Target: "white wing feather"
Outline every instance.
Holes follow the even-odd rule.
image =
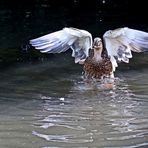
[[[75,57],[75,63],[79,62],[81,60],[86,59],[89,55],[89,49],[92,48],[92,35],[87,31],[74,28],[63,28],[62,30],[51,33],[35,39],[30,40],[30,44],[36,48],[37,49],[41,51],[39,52],[46,53],[59,53],[64,52],[69,49],[71,48],[73,52],[72,51],[72,56]]]
[[[103,36],[105,47],[110,58],[113,66],[113,71],[115,71],[115,69],[118,65],[117,63],[118,61],[122,61],[127,63],[129,62],[129,58],[132,58],[132,54],[131,51],[137,52],[141,52],[148,51],[148,33],[146,32],[141,31],[125,27],[123,28],[116,29],[111,31],[111,30],[105,32]]]

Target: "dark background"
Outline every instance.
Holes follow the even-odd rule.
[[[0,63],[10,63],[18,61],[24,61],[30,59],[38,59],[38,57],[46,56],[34,50],[29,46],[28,41],[33,38],[55,31],[59,30],[66,26],[71,27],[76,27],[81,29],[85,29],[92,33],[93,36],[102,36],[104,32],[110,29],[114,29],[120,27],[130,27],[134,29],[140,29],[138,30],[148,31],[147,12],[147,2],[142,0],[139,1],[129,0],[76,0],[0,0],[0,34],[1,38],[0,43]]]

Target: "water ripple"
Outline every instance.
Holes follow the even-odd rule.
[[[81,135],[76,135],[78,134],[74,135],[52,135],[42,134],[35,131],[33,131],[32,134],[44,139],[48,141],[56,142],[60,142],[73,143],[84,143],[93,142],[93,140],[91,136],[92,136],[92,133],[88,133],[84,135],[85,134]]]
[[[68,144],[72,143],[76,146],[86,146],[97,147],[99,142],[100,147],[117,147],[118,144],[121,147],[129,147],[141,145],[147,145],[146,140],[148,133],[147,131],[148,127],[147,113],[146,112],[147,108],[146,99],[141,95],[134,94],[127,84],[123,81],[122,81],[116,85],[120,86],[111,90],[100,90],[100,88],[92,89],[88,89],[88,85],[86,85],[86,90],[83,82],[83,90],[82,87],[82,83],[76,83],[66,96],[62,96],[58,98],[45,96],[47,97],[41,96],[42,100],[44,100],[43,104],[43,108],[41,112],[37,116],[41,118],[33,124],[35,128],[32,134],[39,137],[44,139],[47,141],[55,143],[65,143],[60,146],[65,146],[66,143]],[[62,103],[64,105],[58,105]]]
[[[24,70],[11,71],[11,79],[9,73],[6,72],[5,80],[1,74],[2,79],[0,85],[1,90],[0,93],[0,106],[1,110],[0,117],[0,147],[18,147],[18,145],[22,147],[36,147],[36,146],[44,148],[53,147],[57,148],[74,147],[91,147],[95,148],[99,147],[122,148],[129,148],[144,147],[148,146],[148,111],[147,74],[147,70],[143,76],[135,77],[134,73],[128,73],[126,78],[119,79],[113,83],[113,87],[105,89],[97,82],[88,83],[84,81],[76,74],[70,76],[66,73],[60,76],[62,77],[57,76],[53,78],[49,77],[51,71],[47,70],[48,65],[47,63],[45,71],[43,64],[40,68],[39,64],[32,70],[38,72],[34,74],[33,72],[28,75],[28,71],[33,67],[25,68],[27,71],[24,75]],[[57,65],[56,74],[59,68]],[[39,75],[36,77],[29,77],[32,76]],[[45,78],[42,78],[43,74]]]

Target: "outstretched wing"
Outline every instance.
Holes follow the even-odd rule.
[[[125,27],[123,28],[121,28],[113,30],[106,31],[103,36],[105,46],[108,54],[111,59],[111,60],[113,67],[114,72],[116,70],[114,69],[118,66],[117,63],[118,61],[122,61],[127,63],[129,62],[129,58],[132,58],[132,54],[131,51],[137,52],[141,52],[148,51],[148,33],[143,31],[132,29]]]
[[[39,52],[46,53],[59,53],[64,52],[69,49],[71,48],[72,50],[72,57],[75,57],[75,63],[80,62],[78,61],[83,60],[87,58],[89,54],[89,49],[92,48],[92,35],[87,31],[74,28],[70,28],[72,27],[68,28],[63,28],[62,30],[54,32],[38,38],[30,40],[30,44],[36,48],[37,49],[41,51]]]

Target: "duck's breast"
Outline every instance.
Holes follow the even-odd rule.
[[[103,77],[110,77],[110,76],[112,72],[112,65],[109,58],[103,58],[101,61],[97,62],[91,58],[89,58],[91,57],[87,58],[84,64],[84,68],[85,76],[88,78],[99,78],[99,79]]]

